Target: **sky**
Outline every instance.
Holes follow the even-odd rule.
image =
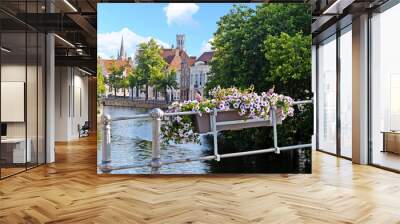
[[[128,56],[134,57],[136,48],[138,44],[153,38],[161,45],[166,48],[172,45],[176,46],[176,34],[185,34],[185,49],[189,55],[198,57],[202,52],[211,50],[209,42],[217,28],[217,22],[221,16],[227,14],[234,4],[226,3],[212,3],[208,4],[202,3],[168,3],[164,4],[160,3],[98,3],[98,41],[98,55],[104,58],[117,57],[117,53],[120,47],[121,39],[123,35],[125,48],[127,52]],[[247,4],[253,8],[256,4]]]

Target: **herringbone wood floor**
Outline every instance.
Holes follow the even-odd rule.
[[[7,179],[0,181],[0,223],[166,223],[213,223],[332,223],[400,223],[400,175],[368,166],[351,165],[351,162],[318,152],[313,153],[313,175],[250,175],[163,177],[133,176],[97,176],[96,171],[96,139],[92,137],[81,141],[57,145],[57,163],[40,167]]]

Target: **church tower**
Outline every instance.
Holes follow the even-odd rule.
[[[177,34],[176,37],[176,45],[178,49],[183,50],[184,50],[184,46],[185,36],[184,34]]]
[[[127,54],[124,48],[124,41],[123,36],[122,36],[120,49],[118,53],[117,60],[126,60],[127,58]]]

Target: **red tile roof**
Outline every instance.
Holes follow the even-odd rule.
[[[129,62],[125,60],[106,59],[99,59],[99,62],[103,67],[106,71],[108,73],[110,73],[110,70],[113,62],[115,62],[117,67],[125,67],[125,71],[128,72],[129,70],[133,70],[133,66],[129,64]]]
[[[214,54],[214,52],[212,51],[210,52],[204,52],[197,60],[197,61],[201,61],[206,63],[207,65],[210,62]]]
[[[167,63],[170,64],[174,58],[175,56],[175,49],[163,49],[162,52],[162,56]]]
[[[191,56],[189,59],[189,66],[195,65],[194,64],[196,61],[196,57],[195,56]]]
[[[183,60],[188,60],[189,65],[191,65],[191,63],[194,63],[195,59],[191,59],[188,55],[184,50],[172,49],[162,49],[162,56],[169,66],[168,67],[169,69],[173,69],[176,71],[181,70],[181,64]]]

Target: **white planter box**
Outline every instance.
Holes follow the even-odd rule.
[[[245,119],[239,115],[237,111],[222,111],[217,113],[216,121],[217,121],[217,131],[230,130],[239,130],[249,128],[269,126],[273,125],[271,120],[259,119]],[[203,112],[202,116],[198,115],[195,116],[195,127],[197,132],[201,134],[202,133],[207,133],[211,131],[210,114],[204,114]],[[277,119],[277,124],[281,124],[283,122],[279,119]]]

